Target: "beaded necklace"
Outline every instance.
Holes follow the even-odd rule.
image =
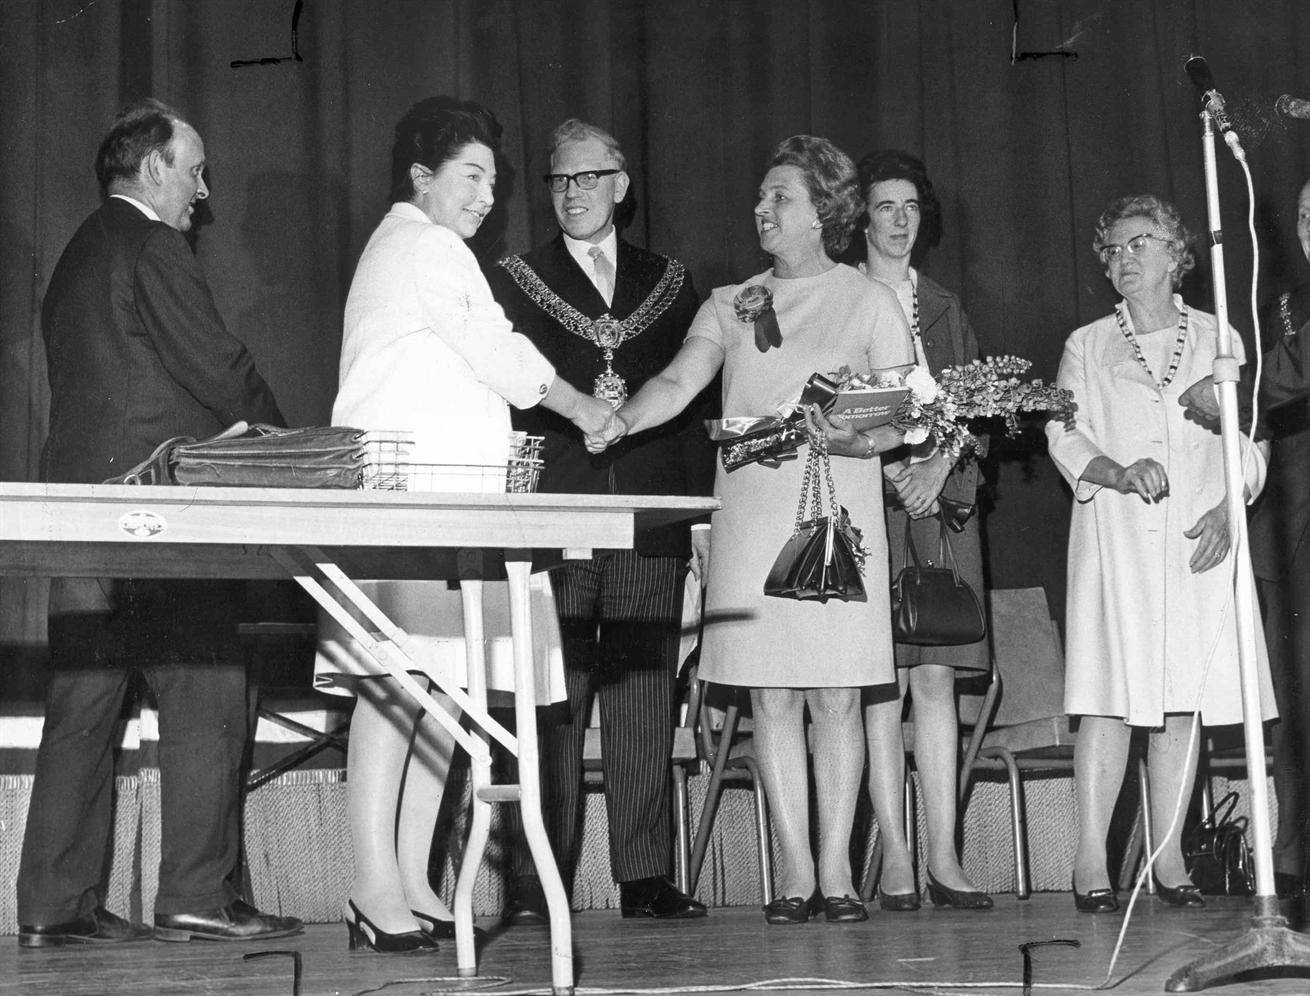
[[[1188,327],[1188,310],[1186,305],[1181,305],[1177,340],[1165,375],[1162,380],[1157,380],[1145,358],[1134,333],[1129,329],[1124,306],[1120,303],[1116,308],[1115,314],[1120,331],[1133,349],[1136,359],[1152,380],[1162,392],[1169,386],[1178,370],[1185,345]]]
[[[910,326],[910,330],[913,340],[917,342],[921,341],[919,315],[919,300],[917,290],[917,280],[911,280],[912,296],[912,312]]]

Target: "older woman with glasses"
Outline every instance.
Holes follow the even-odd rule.
[[[864,759],[859,687],[893,682],[886,541],[883,518],[880,453],[902,444],[903,434],[887,426],[854,433],[812,412],[813,428],[826,437],[835,489],[871,549],[866,562],[867,601],[812,603],[764,597],[764,583],[775,558],[792,531],[806,460],[719,470],[714,489],[725,507],[713,517],[700,676],[715,683],[749,687],[754,718],[757,761],[781,847],[780,896],[763,909],[768,924],[797,924],[819,915],[831,922],[860,921],[868,916],[851,883],[850,842]],[[724,413],[762,415],[798,398],[810,374],[847,367],[858,373],[909,365],[914,360],[906,323],[892,293],[834,260],[845,247],[863,208],[853,161],[825,139],[800,135],[782,141],[767,164],[754,212],[760,247],[774,259],[772,268],[738,285],[717,288],[701,308],[677,357],[620,410],[619,419],[631,433],[647,430],[677,415],[722,369]],[[811,850],[806,711],[811,722],[819,832],[818,865]],[[742,315],[748,298],[769,299],[776,326]]]
[[[1219,435],[1188,417],[1178,400],[1183,388],[1210,371],[1217,350],[1216,318],[1189,308],[1175,291],[1194,263],[1191,237],[1174,206],[1149,194],[1116,199],[1098,219],[1094,248],[1120,299],[1113,313],[1075,331],[1067,341],[1056,382],[1073,393],[1078,417],[1072,428],[1054,420],[1046,427],[1051,457],[1074,492],[1068,559],[1065,708],[1082,719],[1074,758],[1079,830],[1072,882],[1076,909],[1092,914],[1119,909],[1106,866],[1106,841],[1111,814],[1121,787],[1133,728],[1147,729],[1152,821],[1164,837],[1153,869],[1160,897],[1171,906],[1193,907],[1205,904],[1184,865],[1176,810],[1194,782],[1199,734],[1193,724],[1227,725],[1242,721],[1233,602],[1234,576]],[[1249,499],[1263,485],[1264,457],[1244,439],[1242,460]],[[1264,647],[1260,644],[1262,699],[1270,716],[1273,702]],[[1234,352],[1242,359],[1241,340],[1234,334]]]

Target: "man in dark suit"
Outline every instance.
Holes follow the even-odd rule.
[[[1307,418],[1310,403],[1303,395],[1264,412],[1272,448],[1266,487],[1255,505],[1250,520],[1250,548],[1280,719],[1272,728],[1273,774],[1278,802],[1278,823],[1273,849],[1276,891],[1281,895],[1298,895],[1305,891],[1305,854],[1308,804],[1306,779],[1310,776],[1310,560],[1310,422]],[[1310,320],[1310,283],[1303,283],[1279,295],[1262,324],[1266,341],[1274,341],[1273,356],[1299,356],[1302,331]],[[1298,195],[1297,232],[1303,255],[1310,262],[1310,185],[1306,183]]]
[[[708,549],[708,534],[678,526],[638,534],[634,551],[600,550],[590,560],[570,563],[552,574],[560,608],[568,693],[569,720],[541,726],[543,809],[551,844],[566,883],[574,879],[582,801],[582,746],[592,698],[599,698],[605,796],[609,826],[611,872],[620,886],[622,916],[704,917],[706,908],[671,884],[670,759],[682,593],[689,551],[698,576]],[[622,153],[613,137],[591,125],[570,119],[553,132],[548,183],[561,235],[522,257],[508,257],[490,276],[493,293],[518,331],[528,337],[572,385],[617,404],[664,368],[677,352],[699,304],[690,277],[679,262],[638,248],[618,238],[613,218],[630,185]],[[661,430],[592,457],[571,425],[544,411],[514,412],[516,428],[544,436],[542,492],[709,495],[713,479],[713,451],[701,423],[705,411],[695,405]],[[545,919],[545,902],[523,845],[516,849],[510,908],[511,923]]]
[[[245,672],[235,648],[235,611],[241,587],[223,582],[56,579],[51,588],[49,631],[51,673],[17,886],[20,947],[140,940],[261,939],[296,933],[300,920],[261,913],[237,897],[227,880],[238,859],[240,769],[247,731]],[[41,315],[51,393],[49,436],[42,455],[43,481],[97,483],[126,472],[170,436],[210,437],[237,420],[283,423],[278,406],[245,347],[227,332],[186,238],[196,202],[206,197],[204,145],[196,131],[167,106],[150,99],[127,109],[114,124],[97,153],[96,172],[106,201],[76,231],[51,276]],[[112,824],[113,736],[126,691],[134,674],[144,679],[158,704],[161,813],[161,854],[153,931],[104,909],[100,892]]]
[[[1260,323],[1267,347],[1258,401],[1261,418],[1259,436],[1270,438],[1272,450],[1265,488],[1253,508],[1249,525],[1249,542],[1279,716],[1272,729],[1273,773],[1278,804],[1278,822],[1273,848],[1276,892],[1281,896],[1298,896],[1306,891],[1305,837],[1310,825],[1310,794],[1306,793],[1310,767],[1310,397],[1310,365],[1305,354],[1310,344],[1310,283],[1305,282],[1279,295]],[[1218,420],[1218,406],[1209,376],[1186,390],[1179,400],[1203,420]],[[1310,262],[1310,185],[1308,181],[1300,191],[1297,207],[1297,235],[1304,258]],[[1237,395],[1244,429],[1249,429],[1250,404],[1256,364],[1247,362],[1241,369]]]

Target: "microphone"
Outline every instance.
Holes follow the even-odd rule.
[[[1227,114],[1224,99],[1217,89],[1206,59],[1198,55],[1191,55],[1185,63],[1185,71],[1193,83],[1201,93],[1204,108],[1210,113],[1221,132],[1228,132],[1233,128]]]
[[[1245,162],[1245,154],[1242,148],[1239,137],[1228,116],[1224,99],[1215,86],[1214,80],[1206,60],[1198,55],[1192,55],[1187,59],[1184,69],[1193,83],[1201,93],[1204,109],[1210,116],[1235,158]]]
[[[1275,111],[1287,117],[1302,120],[1310,120],[1310,100],[1301,99],[1283,93],[1275,102]]]

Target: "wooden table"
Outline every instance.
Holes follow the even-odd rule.
[[[573,993],[572,938],[567,897],[547,839],[541,813],[528,581],[533,551],[561,551],[567,557],[586,557],[595,548],[632,548],[635,530],[691,518],[719,507],[715,499],[653,496],[411,493],[396,492],[0,483],[0,574],[35,577],[293,578],[370,652],[376,662],[429,711],[471,756],[473,811],[454,897],[458,972],[462,977],[478,974],[472,922],[472,885],[485,853],[492,803],[520,803],[526,838],[549,904],[553,991],[558,994]],[[434,680],[473,724],[468,731],[409,674],[422,669],[403,651],[405,634],[355,586],[353,579],[451,578],[460,576],[461,551],[503,551],[510,590],[517,737],[487,714],[480,581],[462,584],[469,689]],[[518,784],[493,784],[489,741],[493,738],[518,758]],[[367,629],[347,610],[352,606],[370,622]]]

